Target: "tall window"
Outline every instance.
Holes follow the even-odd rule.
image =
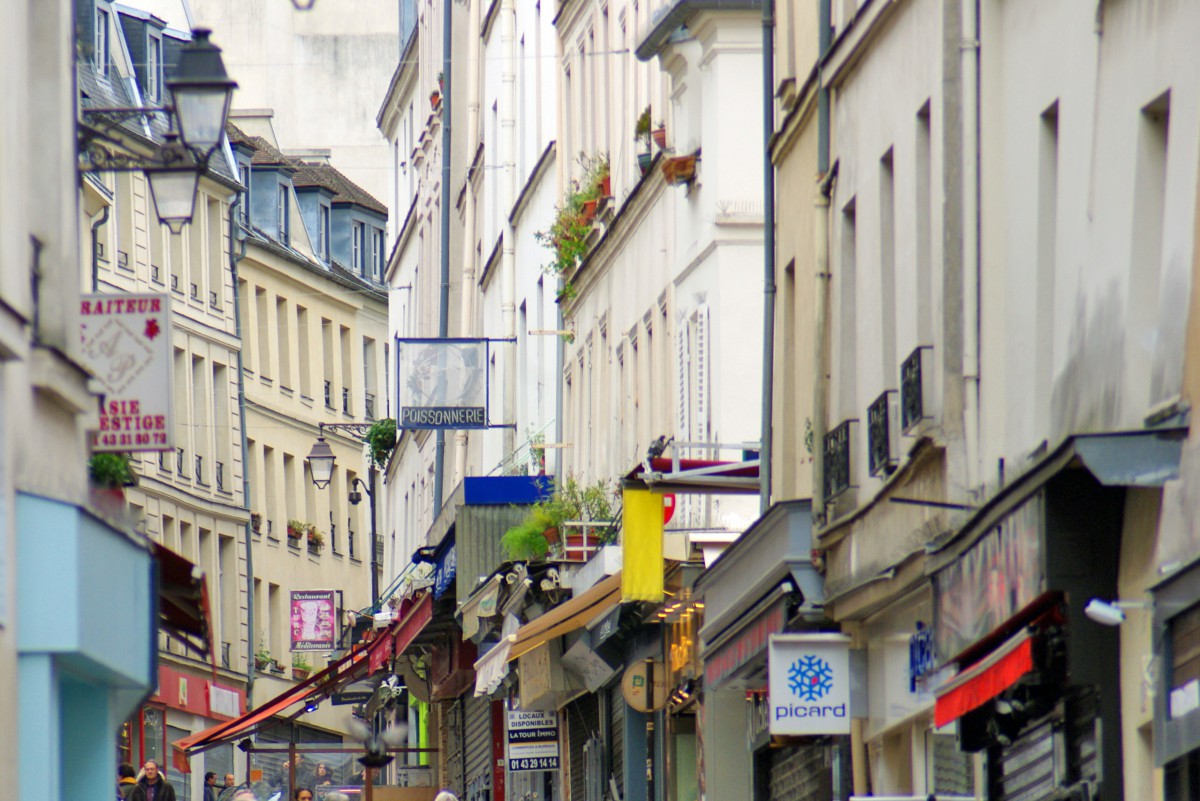
[[[107,77],[108,73],[109,53],[109,11],[97,7],[96,14],[95,45],[94,51],[95,64],[100,75]]]
[[[162,83],[162,76],[161,39],[151,36],[147,40],[146,65],[145,82],[147,99],[151,101],[159,101]]]
[[[361,274],[364,272],[363,256],[364,236],[365,232],[363,223],[354,221],[352,229],[352,269]]]
[[[289,203],[288,188],[286,184],[281,184],[278,188],[278,199],[277,203],[278,223],[278,232],[280,241],[284,244],[289,244]]]
[[[376,228],[374,232],[375,245],[374,246],[374,278],[377,280],[382,280],[386,258],[385,241],[385,232]]]
[[[330,209],[328,206],[320,205],[319,212],[318,249],[320,258],[326,261],[329,260]]]

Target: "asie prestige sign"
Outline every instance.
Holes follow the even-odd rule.
[[[771,634],[768,648],[769,730],[772,735],[833,735],[850,733],[850,681],[849,636],[832,633]]]
[[[93,451],[165,451],[173,449],[172,386],[171,368],[172,362],[169,301],[167,294],[94,294],[82,296],[80,309],[82,354],[105,391],[97,429],[93,434]]]

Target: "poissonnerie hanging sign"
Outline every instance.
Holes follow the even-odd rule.
[[[488,339],[396,339],[397,411],[398,428],[419,429],[475,429],[488,427]]]

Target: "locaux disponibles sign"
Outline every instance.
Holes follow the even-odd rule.
[[[97,430],[92,433],[94,451],[140,452],[173,450],[172,375],[169,297],[165,294],[86,294],[80,299],[82,354],[105,391]]]
[[[769,730],[772,735],[830,735],[850,733],[850,669],[849,650],[850,638],[845,635],[828,633],[807,634],[776,634],[770,636],[768,669],[769,683]]]

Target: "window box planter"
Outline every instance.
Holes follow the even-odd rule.
[[[677,185],[689,182],[695,179],[696,164],[697,158],[695,154],[690,155],[665,158],[662,163],[662,169],[665,180],[670,184]]]

